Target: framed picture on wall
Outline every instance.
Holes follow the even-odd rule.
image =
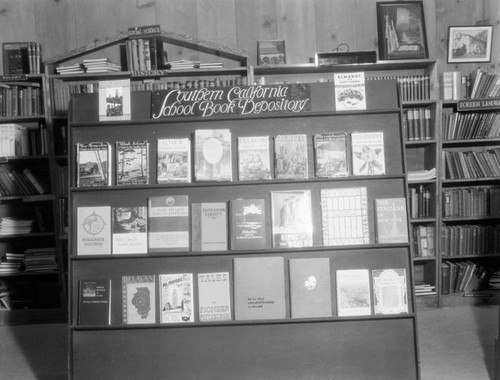
[[[485,26],[450,26],[448,32],[448,63],[462,63],[485,62],[490,62],[491,58],[493,27],[494,26],[489,25]]]
[[[285,40],[268,40],[258,41],[258,65],[286,64]]]
[[[379,48],[379,59],[384,60],[417,59],[421,59],[428,58],[428,49],[427,44],[423,5],[422,1],[393,1],[389,2],[377,2],[377,9],[378,42]]]

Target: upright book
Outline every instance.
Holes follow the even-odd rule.
[[[275,179],[307,179],[309,174],[307,136],[306,134],[289,134],[285,135],[276,135],[274,141],[275,165]]]
[[[111,280],[97,279],[91,280],[80,280],[79,285],[78,323],[82,325],[107,325],[111,324]]]
[[[160,307],[161,323],[173,323],[194,322],[193,285],[193,277],[192,273],[182,273],[180,274],[162,274],[159,276],[160,298]]]
[[[152,252],[177,251],[185,251],[189,250],[190,244],[189,235],[190,237],[189,226],[189,199],[187,195],[174,195],[172,196],[156,196],[150,197],[148,201],[149,251]]]
[[[334,76],[335,100],[335,111],[367,110],[366,98],[365,72],[351,72],[349,73],[335,73]]]
[[[122,277],[122,320],[124,324],[143,324],[156,323],[156,284],[155,275],[128,275]]]
[[[219,251],[228,249],[228,233],[227,206],[227,202],[204,202],[202,203],[194,203],[191,205],[192,209],[192,251]]]
[[[285,286],[284,273],[284,261],[283,257],[256,257],[246,258],[234,258],[234,286],[235,308],[235,320],[244,320],[281,319],[286,318]]]
[[[101,142],[78,143],[76,147],[77,159],[77,165],[78,169],[76,181],[77,181],[77,187],[96,186],[107,186],[111,185],[111,147],[108,142],[100,141]]]
[[[117,80],[113,80],[99,81],[99,121],[111,121],[130,120],[131,118],[130,83],[130,79],[119,79]]]
[[[330,268],[330,262],[329,258],[298,258],[289,260],[290,282],[291,314],[292,318],[301,318],[332,317],[331,291]]]
[[[268,230],[265,199],[237,199],[230,201],[231,229],[230,228],[231,242],[231,250],[252,250],[265,249],[270,247],[268,236]]]
[[[269,136],[250,136],[246,137],[238,137],[238,178],[240,181],[251,180],[272,179],[270,153]]]
[[[112,207],[112,253],[115,254],[139,254],[148,252],[147,233],[147,206],[137,206],[133,207]]]
[[[157,182],[160,183],[191,182],[191,143],[189,138],[172,138],[168,139],[158,139],[157,144]]]
[[[217,272],[213,273],[198,273],[198,298],[199,322],[230,321],[232,317],[230,297],[230,285],[229,272]]]
[[[343,132],[328,132],[325,133],[314,135],[315,169],[316,176],[322,178],[327,178],[348,176],[350,172],[350,156],[348,152],[349,142],[347,133]]]
[[[149,184],[149,142],[145,140],[141,140],[139,141],[118,141],[116,144],[116,185],[124,185]]]
[[[343,188],[321,189],[320,193],[321,201],[322,230],[323,234],[323,246],[345,245],[368,244],[370,241],[367,198],[367,187],[356,187],[354,188]]]
[[[288,191],[271,191],[272,217],[272,225],[273,247],[276,248],[301,247],[309,247],[313,245],[313,231],[311,197],[311,190],[292,190]]]
[[[355,132],[351,134],[352,165],[353,175],[381,175],[385,174],[385,156],[384,135],[384,131],[378,131],[374,132]]]
[[[90,206],[88,207],[77,207],[77,255],[88,255],[111,254],[111,206]]]
[[[375,200],[377,243],[408,243],[408,225],[406,207],[406,198],[380,198]]]
[[[369,274],[368,269],[351,269],[347,270],[336,270],[337,312],[338,316],[352,316],[371,315],[371,296]]]
[[[396,268],[394,269],[372,270],[372,274],[374,301],[374,308],[375,314],[393,314],[408,313],[408,302],[407,289],[406,270],[403,268]]]
[[[231,131],[228,129],[209,129],[205,130],[195,130],[195,181],[232,181],[232,176]]]

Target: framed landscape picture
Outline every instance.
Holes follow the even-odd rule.
[[[461,63],[484,62],[490,62],[491,58],[493,26],[489,25],[487,26],[450,26],[448,33],[448,63]]]
[[[258,65],[286,64],[285,40],[265,40],[261,41],[258,41]]]
[[[379,48],[379,59],[384,60],[417,59],[423,59],[428,58],[428,51],[423,6],[422,1],[393,1],[391,2],[377,2],[377,9],[378,40]]]

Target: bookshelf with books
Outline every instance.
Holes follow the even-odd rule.
[[[342,110],[335,100],[333,83],[250,86],[206,89],[215,98],[210,112],[193,102],[197,89],[131,92],[131,120],[98,121],[98,93],[73,96],[69,133],[70,146],[69,234],[71,375],[80,379],[91,373],[148,376],[152,368],[170,377],[191,377],[203,370],[208,378],[288,378],[282,370],[284,363],[294,376],[307,377],[312,369],[321,376],[357,377],[366,372],[380,378],[419,378],[413,281],[413,266],[408,235],[405,171],[400,107],[395,80],[367,81],[365,110]],[[149,151],[134,167],[149,168],[147,182],[121,185],[116,182],[124,170],[115,153],[121,141],[148,141]],[[88,166],[77,166],[78,147],[103,141],[111,153],[100,159],[104,182],[81,181],[88,173]],[[190,115],[165,116],[170,95],[184,93],[181,104]],[[147,349],[137,351],[137,341],[148,341]],[[226,364],[216,367],[210,365],[222,355]],[[126,240],[138,248],[126,251],[122,242]],[[371,366],[367,357],[388,365]],[[102,301],[92,306],[91,297],[101,297]],[[126,237],[121,226],[133,226]],[[237,348],[241,341],[246,342],[244,352]],[[398,296],[388,298],[387,290]],[[147,208],[147,218],[139,210]],[[285,352],[277,344],[291,348]],[[130,364],[132,353],[138,360]],[[295,354],[306,351],[312,355]]]

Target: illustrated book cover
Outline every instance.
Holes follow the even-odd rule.
[[[298,258],[289,260],[290,280],[291,318],[301,318],[332,317],[332,312],[331,294],[330,263],[329,258]]]
[[[118,80],[111,80],[99,81],[99,90],[98,94],[99,98],[99,121],[108,121],[131,120],[130,79],[120,79]]]
[[[174,183],[176,182],[187,183],[191,182],[191,142],[189,138],[173,138],[169,139],[158,139],[157,144],[157,183]]]
[[[112,253],[115,254],[139,254],[148,252],[147,233],[147,206],[137,206],[133,207],[112,207]]]
[[[77,155],[77,164],[78,168],[77,179],[77,187],[94,186],[107,186],[111,185],[111,147],[109,143],[101,141],[102,142],[78,143],[76,147]]]
[[[272,218],[272,225],[273,247],[276,248],[302,247],[309,247],[313,245],[313,231],[311,201],[311,190],[292,190],[288,191],[271,191]]]
[[[192,209],[192,251],[216,251],[228,249],[228,239],[227,202],[204,202],[202,203],[194,203],[191,205]]]
[[[189,250],[190,244],[189,217],[189,197],[186,195],[174,195],[172,196],[153,196],[148,199],[148,218],[149,252],[179,251],[185,251]]]
[[[309,174],[308,163],[308,156],[307,135],[303,134],[291,134],[287,135],[276,135],[274,141],[275,165],[275,179],[307,179]]]
[[[79,293],[78,316],[78,324],[85,325],[107,325],[111,324],[111,279],[93,279],[91,280],[79,280]]]
[[[348,134],[344,132],[329,132],[325,133],[314,135],[315,169],[316,177],[323,178],[344,177],[350,175],[350,155],[348,151],[349,143]]]
[[[122,276],[122,318],[123,324],[143,324],[156,323],[156,284],[155,275],[131,275],[127,276]]]
[[[378,243],[408,243],[408,226],[407,215],[406,198],[381,198],[375,200],[376,222],[376,234]]]
[[[118,186],[123,185],[149,184],[149,142],[145,140],[139,141],[118,141],[116,144],[116,183]]]
[[[240,181],[253,180],[272,179],[271,169],[270,150],[269,136],[249,136],[247,137],[238,137],[238,178]]]
[[[286,318],[285,286],[284,271],[284,259],[281,257],[256,257],[234,258],[234,285],[235,307],[235,320],[244,320],[281,319]]]
[[[195,130],[195,181],[232,181],[232,175],[231,133],[229,129],[209,129],[205,130]]]
[[[231,228],[230,232],[231,236],[231,250],[254,250],[270,248],[268,237],[266,207],[264,199],[237,199],[230,201]]]
[[[367,110],[366,99],[365,77],[364,72],[353,72],[349,73],[334,73],[335,99],[335,111]]]
[[[403,267],[394,269],[372,270],[373,291],[374,299],[374,310],[375,314],[395,314],[408,313],[408,305],[407,288],[406,271]]]
[[[193,277],[192,273],[183,273],[181,274],[162,274],[159,276],[160,296],[160,307],[161,323],[173,323],[194,322],[193,285]]]
[[[88,207],[77,207],[77,255],[90,255],[111,254],[111,206],[92,206]]]
[[[338,316],[350,316],[371,315],[371,295],[369,273],[368,269],[352,269],[348,270],[337,270],[336,273],[337,310]]]
[[[367,187],[357,187],[355,188],[341,188],[321,189],[320,193],[321,203],[323,246],[367,244],[370,242],[370,238],[368,212]]]
[[[228,321],[232,319],[230,296],[230,287],[229,272],[217,272],[213,273],[198,273],[198,299],[199,321],[202,322]]]
[[[351,134],[352,167],[353,175],[381,175],[385,174],[385,157],[384,134],[383,130],[378,132],[355,132]]]

